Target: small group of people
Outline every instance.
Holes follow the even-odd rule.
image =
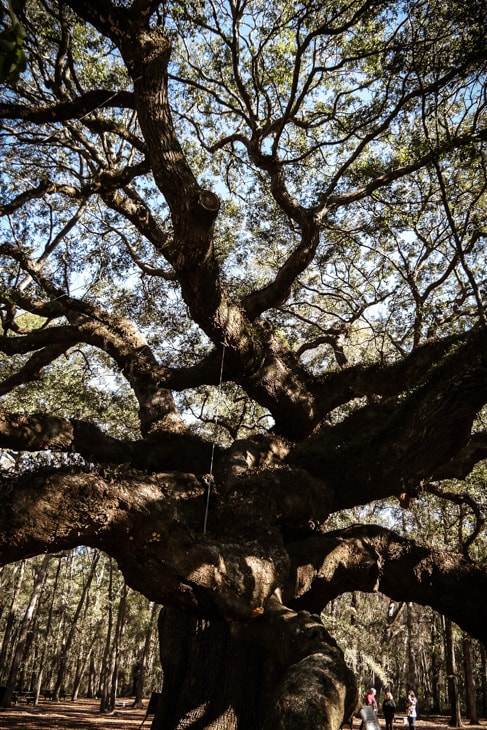
[[[393,723],[396,712],[396,705],[391,692],[387,690],[382,705],[382,711],[385,721],[386,730],[393,730]],[[417,714],[417,699],[413,691],[409,689],[406,700],[406,714],[409,730],[415,730]],[[375,712],[378,712],[377,694],[375,688],[370,688],[365,695],[365,705],[372,706]],[[364,720],[361,721],[360,730],[363,730]]]

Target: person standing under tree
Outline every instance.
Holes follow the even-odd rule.
[[[385,698],[382,704],[382,710],[385,720],[386,726],[385,724],[386,730],[393,730],[393,723],[396,707],[392,694],[388,691],[385,695]]]
[[[417,715],[417,700],[414,693],[411,689],[408,693],[406,703],[406,712],[410,730],[415,730],[416,721]]]
[[[376,692],[375,688],[370,688],[367,692],[365,696],[365,706],[372,706],[376,714],[378,709],[376,698]],[[364,719],[362,719],[359,730],[363,730],[364,724]]]

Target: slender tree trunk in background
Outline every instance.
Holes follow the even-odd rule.
[[[88,684],[87,691],[87,698],[95,698],[97,691],[97,675],[95,658],[93,654],[91,654],[89,660]]]
[[[84,671],[88,662],[90,658],[93,647],[93,642],[88,652],[84,652],[84,655],[77,663],[73,682],[72,693],[71,697],[74,702],[78,699],[79,691]]]
[[[58,612],[57,619],[53,624],[53,630],[51,640],[51,655],[53,654],[53,660],[50,667],[49,686],[54,687],[58,673],[61,660],[64,648],[64,638],[68,630],[67,625],[67,616],[63,600]],[[65,594],[65,588],[66,576],[63,574],[60,589],[63,595]],[[63,565],[63,573],[67,566]]]
[[[24,615],[20,628],[8,679],[6,685],[3,703],[3,707],[9,707],[11,703],[13,694],[16,684],[19,670],[24,654],[24,650],[27,642],[29,629],[31,628],[32,621],[41,593],[44,582],[46,577],[51,556],[46,554],[34,580],[34,584],[29,603]]]
[[[478,714],[472,664],[472,639],[468,634],[464,633],[463,636],[463,649],[464,663],[465,685],[467,713],[471,725],[478,724]]]
[[[5,682],[7,678],[7,660],[8,648],[11,638],[12,630],[15,620],[15,610],[22,585],[25,569],[25,562],[23,559],[14,569],[14,574],[18,571],[17,581],[15,587],[12,598],[9,611],[6,622],[2,645],[0,652],[0,681]]]
[[[39,667],[35,692],[35,704],[37,705],[42,685],[44,671],[44,667],[48,648],[51,641],[51,631],[53,620],[53,608],[55,599],[57,595],[57,590],[62,562],[59,558],[52,588],[51,599],[47,619],[45,632],[39,664]]]
[[[387,668],[387,676],[396,678],[393,684],[388,683],[388,686],[384,689],[389,689],[397,699],[403,694],[403,673],[399,666],[398,647],[399,637],[403,632],[403,628],[398,619],[403,613],[404,603],[390,600],[387,613],[387,622],[385,625],[385,635],[384,646],[386,654],[385,665]]]
[[[135,697],[133,707],[137,709],[143,709],[144,686],[147,663],[150,652],[151,642],[156,620],[158,609],[158,605],[153,602],[145,638],[144,647],[137,668],[134,684],[134,691]]]
[[[445,646],[445,659],[447,672],[448,686],[448,692],[450,708],[450,718],[449,725],[455,727],[462,727],[462,722],[459,695],[455,653],[454,647],[452,623],[448,618],[443,617],[443,623]]]
[[[356,626],[357,620],[357,592],[351,592],[351,604],[352,610],[350,613],[350,624],[352,628]],[[357,654],[354,650],[353,655],[352,665],[351,667],[353,672],[356,673],[357,669]],[[354,638],[356,648],[357,644],[357,640]],[[354,631],[352,631],[352,636],[354,635]]]
[[[441,704],[441,694],[440,675],[444,662],[444,650],[443,633],[439,626],[437,614],[431,616],[430,646],[431,644],[430,665],[431,687],[431,704],[428,710],[439,715]]]
[[[34,641],[37,631],[37,619],[40,595],[36,603],[27,632],[20,663],[20,667],[17,678],[17,685],[29,692],[34,692],[37,679],[38,663],[38,653],[36,645],[33,650]],[[27,674],[28,668],[28,662],[31,666],[30,674]],[[43,586],[40,587],[42,592]]]
[[[432,689],[431,676],[429,672],[428,659],[424,647],[420,651],[420,661],[421,681],[421,685],[423,689],[425,696],[430,697],[432,696]]]
[[[77,663],[72,692],[72,700],[74,701],[78,698],[79,690],[86,667],[89,661],[91,668],[92,654],[97,638],[96,631],[92,637],[90,645],[88,649]],[[90,679],[88,682],[88,686],[87,697],[94,697],[94,693]]]
[[[109,662],[113,625],[113,603],[114,599],[113,582],[113,566],[111,558],[109,564],[108,610],[106,638],[100,674],[100,685],[99,689],[100,695],[100,712],[107,712],[109,705],[109,688],[110,666]]]
[[[407,602],[406,607],[407,645],[407,690],[411,689],[417,694],[417,665],[415,653],[414,631],[415,623],[413,615],[412,604]]]
[[[126,583],[124,582],[121,594],[118,608],[117,619],[111,652],[110,669],[110,679],[109,700],[107,710],[114,711],[118,687],[119,656],[125,622],[127,602],[127,598],[129,589]]]
[[[66,640],[63,645],[63,652],[61,658],[54,690],[53,700],[58,701],[65,681],[66,670],[68,657],[69,657],[75,634],[78,628],[78,624],[82,609],[84,605],[94,576],[99,559],[99,552],[95,551],[90,569],[81,593],[68,633]]]

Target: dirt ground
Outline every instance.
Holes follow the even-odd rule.
[[[53,703],[49,701],[41,701],[37,706],[27,705],[21,702],[8,709],[0,708],[0,730],[113,730],[126,730],[139,728],[146,717],[146,710],[132,710],[133,698],[119,698],[114,712],[109,714],[101,714],[99,710],[100,700],[81,699],[74,702],[70,701]],[[143,730],[150,730],[151,716],[143,723]]]
[[[146,710],[135,710],[131,708],[132,698],[120,698],[114,712],[110,714],[99,714],[99,700],[80,699],[74,702],[69,701],[56,703],[48,701],[41,701],[37,707],[20,703],[8,709],[0,708],[0,730],[128,730],[143,727],[143,730],[150,730],[151,716],[144,722],[146,715]],[[417,730],[448,730],[448,717],[439,717],[420,718],[417,723]],[[482,720],[479,725],[470,725],[465,720],[465,728],[472,730],[487,730],[487,720]],[[394,730],[402,730],[403,725],[396,721]],[[354,722],[354,730],[358,730],[360,722],[357,718]],[[381,729],[385,723],[380,719]]]

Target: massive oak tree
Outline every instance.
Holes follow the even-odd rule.
[[[485,264],[486,161],[485,12],[484,3],[368,0],[269,3],[259,0],[119,0],[46,0],[28,3],[21,17],[28,67],[13,86],[4,85],[1,95],[1,395],[0,559],[2,563],[82,545],[97,547],[115,558],[129,585],[165,606],[160,623],[164,686],[154,728],[338,728],[356,704],[356,685],[339,648],[316,617],[329,601],[347,591],[379,591],[394,599],[432,606],[485,644],[487,632],[480,606],[487,590],[486,564],[479,545],[484,513],[468,492],[466,478],[487,455],[482,409],[487,401],[486,269]],[[332,522],[339,512],[371,503],[408,506],[430,495],[463,503],[468,529],[456,552],[377,525]]]

